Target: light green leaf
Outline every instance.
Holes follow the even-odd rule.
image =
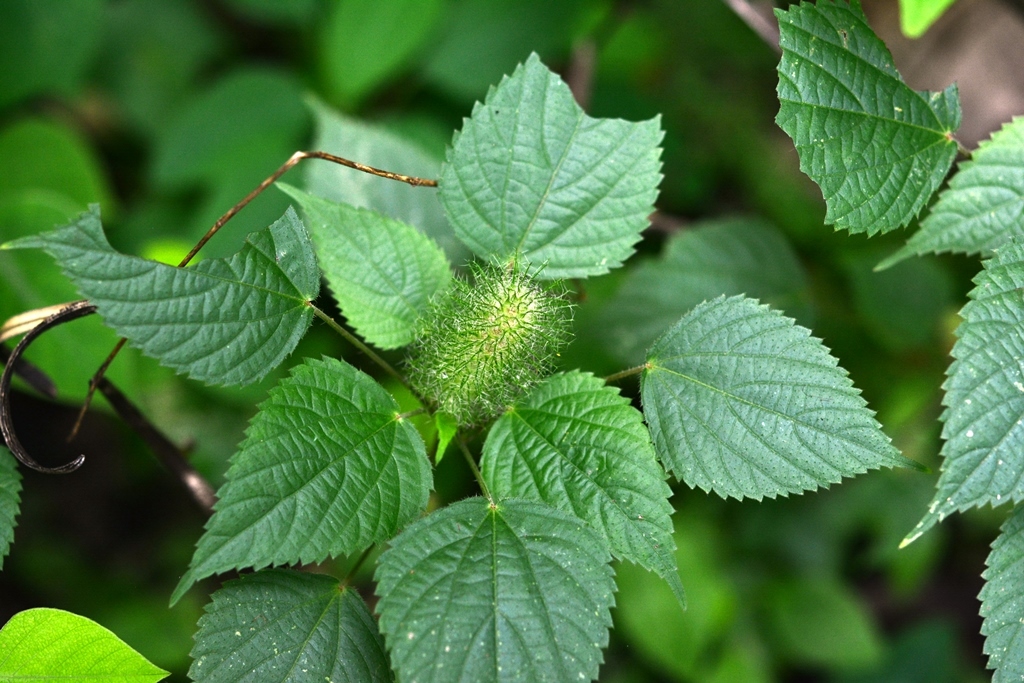
[[[596,276],[618,266],[631,255],[652,210],[660,180],[660,144],[662,137],[659,118],[639,123],[588,117],[575,101],[567,85],[533,55],[489,93],[484,104],[477,104],[454,140],[441,176],[441,201],[457,235],[477,254],[486,259],[508,259],[516,255],[539,270],[539,277],[551,279]]]
[[[955,0],[899,0],[901,31],[910,38],[917,38],[924,34],[934,22],[939,19]]]
[[[101,683],[151,683],[164,679],[169,673],[153,665],[110,631],[87,618],[56,609],[38,608],[16,613],[0,631],[0,680],[43,683],[57,681],[79,682],[85,680]]]
[[[189,677],[199,683],[290,683],[331,681],[335,683],[382,683],[394,680],[383,642],[373,618],[356,590],[342,586],[332,577],[286,570],[264,570],[227,583],[215,593],[199,623]]]
[[[971,254],[988,253],[1005,242],[1011,236],[1024,236],[1024,117],[1017,117],[981,144],[968,160],[959,164],[958,170],[921,224],[921,229],[909,239],[906,245],[879,265],[880,270],[915,255],[949,252]]]
[[[576,371],[551,377],[514,404],[492,427],[483,448],[481,470],[491,494],[499,498],[517,498],[540,501],[583,519],[607,539],[613,554],[654,571],[668,582],[681,606],[686,602],[674,555],[670,498],[672,494],[657,459],[641,414],[617,390],[590,374]]]
[[[228,385],[256,382],[287,358],[308,327],[313,313],[308,302],[316,297],[319,287],[319,275],[311,241],[296,214],[291,209],[269,228],[250,235],[241,251],[229,259],[206,259],[194,267],[183,269],[114,252],[104,234],[97,205],[71,224],[50,232],[23,238],[2,245],[2,249],[42,248],[55,258],[83,296],[95,304],[106,323],[141,351],[178,372],[208,383]]]
[[[889,51],[870,29],[859,5],[820,0],[815,6],[805,2],[786,11],[778,10],[783,55],[779,67],[778,94],[781,106],[776,122],[792,137],[800,157],[800,168],[820,186],[827,205],[826,221],[837,228],[872,235],[901,227],[914,218],[941,184],[955,156],[957,148],[951,134],[960,126],[960,108],[955,84],[940,93],[915,92],[906,85],[896,70]]]
[[[451,272],[443,252],[430,238],[410,226],[375,212],[319,198],[282,183],[281,189],[298,202],[313,236],[321,269],[343,314],[364,339],[383,349],[399,348],[414,340],[420,316],[426,311],[431,297],[446,288],[451,280]]]
[[[721,297],[698,306],[652,346],[641,387],[644,410],[658,455],[666,467],[689,485],[727,497],[759,499],[810,490],[874,468],[913,464],[900,456],[837,361],[811,332],[753,299]]]
[[[320,562],[329,556],[356,553],[391,536],[425,509],[431,485],[431,473],[423,442],[411,423],[401,418],[397,402],[370,377],[337,359],[306,360],[273,390],[251,422],[238,452],[233,457],[212,518],[199,542],[190,567],[173,594],[172,603],[178,600],[193,583],[212,574],[248,567],[258,569],[271,565]]]
[[[1024,501],[1024,368],[1020,360],[1024,353],[1024,310],[1020,291],[1024,284],[1024,244],[1012,239],[984,263],[984,267],[974,280],[976,285],[960,314],[963,321],[956,332],[958,338],[951,351],[954,361],[948,368],[943,401],[943,464],[935,495],[926,515],[903,543],[908,544],[951,513],[988,504],[995,506]]]
[[[6,448],[0,446],[0,570],[3,566],[3,561],[9,550],[13,540],[16,521],[20,507],[21,478],[14,458]]]
[[[608,637],[614,586],[608,548],[600,536],[579,519],[532,501],[509,500],[494,504],[478,497],[456,503],[417,522],[396,538],[381,557],[376,574],[380,624],[400,680],[507,682],[589,681],[596,678]]]
[[[435,458],[435,466],[440,463],[448,447],[457,434],[458,428],[458,422],[454,416],[448,413],[441,411],[437,411],[434,416],[437,435],[437,448]]]
[[[418,228],[435,240],[455,264],[462,264],[468,255],[467,249],[456,237],[443,212],[435,190],[390,181],[324,161],[310,161],[305,170],[305,185],[308,192],[329,199],[376,211]],[[314,148],[386,170],[427,178],[438,178],[441,170],[441,160],[429,154],[417,145],[382,128],[337,113],[315,100],[310,103],[318,125]]]
[[[641,363],[650,345],[684,314],[701,302],[722,295],[745,294],[759,299],[800,320],[806,320],[810,315],[807,281],[799,260],[784,236],[773,226],[759,219],[738,218],[702,223],[669,238],[659,259],[646,261],[629,271],[619,289],[598,314],[591,327],[600,333],[603,344],[622,362],[633,365]]]
[[[1024,678],[1024,624],[1021,617],[1024,606],[1024,507],[1018,507],[1004,524],[999,535],[994,542],[982,577],[986,582],[978,597],[982,602],[980,613],[984,619],[980,633],[986,637],[984,651],[989,657],[988,667],[995,670],[992,683],[1006,683]]]

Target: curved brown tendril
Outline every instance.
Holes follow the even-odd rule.
[[[10,386],[15,366],[29,345],[46,331],[61,324],[95,313],[97,309],[85,299],[69,304],[56,313],[46,318],[26,334],[11,353],[0,377],[0,431],[10,451],[24,465],[37,471],[52,474],[63,474],[75,471],[84,463],[85,457],[81,455],[73,461],[62,466],[53,468],[42,466],[27,453],[15,434],[11,417],[10,402]]]

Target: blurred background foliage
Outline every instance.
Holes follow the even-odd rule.
[[[718,0],[6,0],[0,4],[0,241],[51,228],[98,201],[113,244],[123,251],[176,263],[217,218],[298,149],[319,148],[402,173],[436,176],[450,135],[490,86],[534,50],[567,78],[592,115],[639,119],[660,115],[666,132],[660,209],[635,257],[623,269],[586,283],[565,365],[606,374],[636,363],[649,343],[692,305],[724,292],[756,295],[807,325],[832,348],[903,453],[938,471],[940,388],[955,328],[977,261],[950,257],[912,260],[879,274],[872,267],[901,243],[902,234],[873,239],[835,234],[824,225],[820,193],[800,172],[790,141],[774,126],[776,57],[773,50]],[[922,683],[986,680],[975,597],[999,516],[981,511],[955,517],[905,550],[896,549],[930,498],[936,475],[883,470],[814,494],[759,503],[724,501],[676,484],[678,563],[689,597],[689,611],[679,612],[666,584],[634,566],[621,564],[614,630],[602,681]],[[22,608],[49,606],[75,611],[108,627],[157,664],[184,680],[192,634],[206,598],[197,590],[170,611],[166,599],[190,557],[204,519],[141,444],[98,401],[76,442],[63,441],[89,379],[116,339],[92,317],[43,336],[29,355],[57,381],[60,402],[18,391],[13,408],[23,442],[42,460],[55,464],[84,451],[87,465],[66,478],[26,472],[20,526],[0,580],[0,624]],[[243,390],[196,386],[130,351],[116,361],[110,375],[174,440],[191,446],[195,464],[217,485],[257,403],[287,369]],[[434,236],[456,262],[466,262],[429,190],[411,188],[314,161],[288,173],[286,181],[404,218]],[[0,252],[0,317],[77,298],[48,256]],[[272,188],[251,204],[203,251],[206,257],[233,253],[247,233],[270,224],[288,205],[284,194]],[[474,493],[464,462],[448,457],[437,468],[437,505]],[[316,324],[291,360],[331,353],[363,366],[363,359]],[[635,397],[638,387],[627,379],[622,391]]]

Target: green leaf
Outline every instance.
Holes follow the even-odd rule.
[[[143,683],[159,681],[169,674],[149,662],[110,631],[87,618],[56,609],[38,608],[16,613],[0,631],[0,680],[26,682],[78,681],[87,680],[102,683]]]
[[[75,283],[81,295],[95,304],[106,323],[143,353],[190,377],[213,384],[248,384],[259,380],[288,356],[308,327],[313,313],[308,302],[316,297],[319,287],[319,275],[311,241],[294,211],[290,210],[268,229],[250,235],[241,251],[229,259],[208,259],[187,270],[114,252],[104,234],[97,205],[74,222],[57,230],[8,242],[2,248],[42,248],[57,260],[66,275]]]
[[[0,446],[0,569],[13,541],[15,527],[20,505],[21,477],[18,471],[15,459],[6,448]]]
[[[465,261],[468,254],[466,247],[457,239],[442,210],[436,191],[385,180],[332,163],[313,161],[306,166],[304,179],[307,191],[320,197],[376,211],[416,227],[431,237],[442,247],[452,263],[459,264]],[[341,115],[315,100],[311,104],[317,124],[317,133],[314,143],[316,149],[353,159],[378,168],[426,178],[438,178],[441,170],[441,160],[429,154],[417,145],[380,127]]]
[[[658,118],[639,123],[588,117],[575,101],[567,85],[533,55],[489,93],[484,104],[477,104],[460,132],[456,134],[440,179],[441,202],[457,234],[479,257],[505,260],[516,255],[539,270],[539,277],[553,279],[594,276],[618,266],[632,254],[657,196],[660,179],[660,142],[663,136]]]
[[[951,351],[954,361],[948,368],[943,401],[943,464],[936,491],[927,513],[902,544],[907,545],[951,513],[988,504],[995,506],[1024,500],[1024,381],[1020,371],[1020,359],[1024,352],[1024,308],[1021,304],[1021,289],[1024,285],[1024,244],[1012,239],[989,259],[974,280],[976,285],[960,314],[963,321],[956,332],[958,338]]]
[[[356,590],[342,586],[332,577],[286,570],[265,570],[227,583],[214,594],[201,620],[191,655],[195,660],[189,671],[190,678],[198,683],[285,682],[381,683],[394,680],[383,642],[373,618]]]
[[[248,567],[257,569],[270,565],[320,562],[328,556],[356,553],[391,536],[425,509],[431,485],[431,472],[422,441],[412,424],[401,418],[397,402],[370,377],[337,359],[306,360],[273,390],[251,422],[238,452],[233,457],[212,518],[199,542],[190,568],[172,595],[175,603],[195,581],[213,574]]]
[[[681,606],[686,602],[674,555],[670,498],[672,494],[657,459],[641,414],[617,390],[590,374],[576,371],[551,377],[514,404],[492,427],[483,448],[481,470],[492,496],[540,501],[583,519],[607,539],[613,553],[655,572],[668,582]]]
[[[886,268],[914,255],[949,252],[970,254],[989,253],[1012,236],[1024,236],[1024,117],[1017,117],[981,144],[968,160],[959,164],[958,170],[921,223],[921,227],[900,250],[879,264],[878,269]]]
[[[280,188],[300,204],[316,245],[320,267],[343,313],[351,324],[364,339],[383,349],[399,348],[413,342],[421,315],[426,311],[430,298],[450,285],[451,272],[444,254],[430,238],[410,226],[375,212],[319,198],[282,183]]]
[[[958,149],[951,135],[960,126],[960,108],[955,84],[940,93],[915,92],[906,85],[896,70],[889,52],[871,30],[859,6],[821,0],[815,6],[805,2],[787,11],[777,10],[783,54],[779,67],[778,94],[781,106],[776,122],[793,139],[800,157],[800,168],[820,186],[827,205],[826,221],[837,228],[871,235],[896,229],[912,220],[942,183]]]
[[[458,428],[458,420],[452,415],[442,411],[437,411],[434,416],[437,435],[437,447],[435,459],[435,466],[440,463],[448,447],[457,434]]]
[[[509,500],[494,504],[478,497],[456,503],[417,522],[396,538],[381,557],[376,574],[380,624],[400,680],[463,681],[495,682],[500,681],[589,681],[596,678],[608,637],[614,584],[607,546],[599,535],[579,519],[532,501]]]
[[[1024,623],[1021,619],[1021,612],[1024,601],[1024,525],[1024,507],[1017,507],[1001,528],[1001,532],[994,542],[982,576],[986,582],[978,597],[982,602],[980,613],[984,619],[980,633],[986,637],[984,651],[989,657],[988,667],[995,670],[992,683],[1003,683],[1024,678]]]
[[[600,334],[603,343],[622,362],[634,365],[642,362],[647,350],[659,336],[697,304],[721,295],[745,294],[760,299],[800,320],[806,320],[810,315],[807,279],[796,255],[784,236],[773,226],[758,219],[738,218],[701,223],[669,238],[659,259],[646,261],[629,271],[620,288],[597,315],[591,327]]]
[[[655,343],[650,352],[641,387],[644,410],[658,455],[666,467],[689,485],[727,497],[759,499],[810,490],[874,468],[912,464],[898,454],[843,369],[820,341],[810,336],[810,331],[754,300],[738,296],[718,299],[699,305]]]
[[[955,0],[899,0],[900,12],[900,22],[902,33],[911,38],[917,38],[923,35],[935,21],[939,19]]]
[[[329,93],[342,104],[353,108],[377,87],[409,65],[429,37],[441,12],[441,0],[339,0],[320,24],[317,55],[321,77]]]

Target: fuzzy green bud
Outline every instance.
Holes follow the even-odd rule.
[[[473,283],[458,279],[432,302],[407,363],[409,379],[414,387],[441,410],[451,414],[462,425],[480,424],[493,417],[506,407],[522,392],[551,372],[558,352],[570,339],[571,305],[557,292],[541,286],[527,274],[510,266],[472,266]]]

